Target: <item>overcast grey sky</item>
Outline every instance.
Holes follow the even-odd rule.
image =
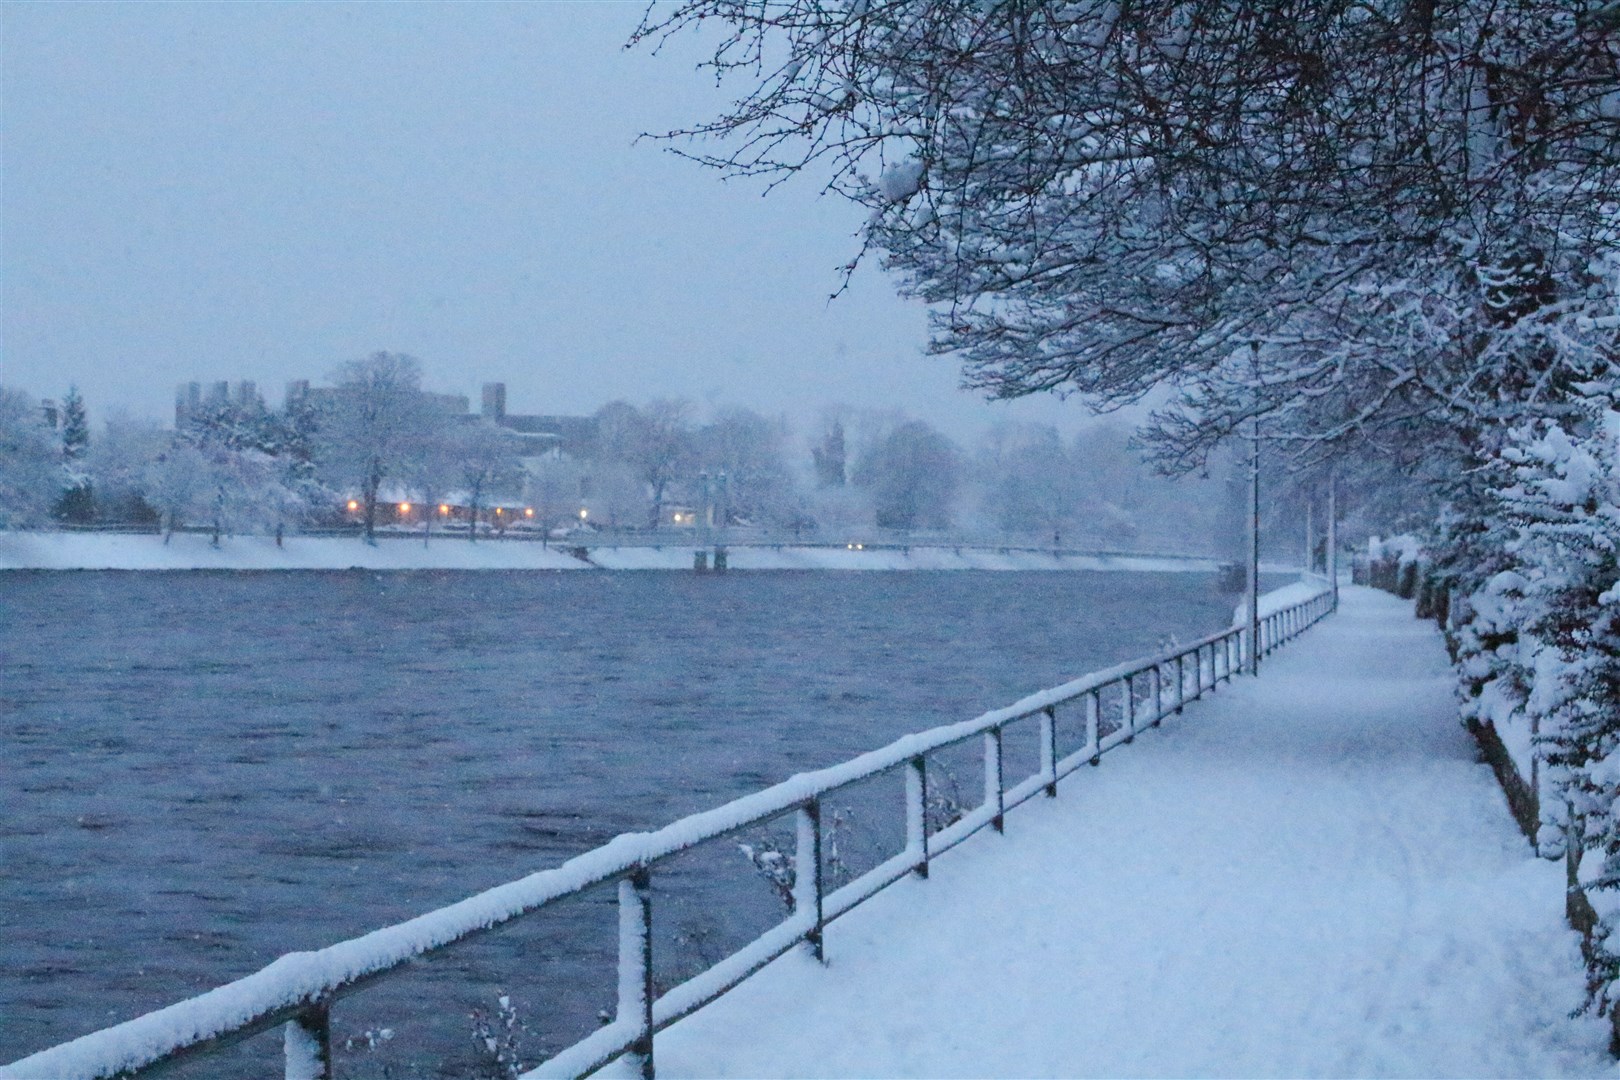
[[[287,378],[324,379],[340,362],[385,348],[421,358],[431,388],[474,395],[481,381],[505,380],[512,412],[589,412],[614,397],[742,404],[808,423],[827,402],[906,408],[964,439],[998,419],[1042,420],[1070,430],[1084,422],[1081,405],[1045,399],[990,405],[959,389],[954,361],[922,357],[924,318],[874,266],[829,305],[840,267],[854,252],[862,212],[801,182],[762,198],[760,184],[728,182],[635,136],[711,115],[724,100],[686,56],[621,49],[643,8],[639,3],[415,4],[8,3],[3,6],[3,292],[0,296],[0,382],[52,397],[77,384],[98,416],[117,406],[166,419],[177,381],[253,378],[276,405]]]

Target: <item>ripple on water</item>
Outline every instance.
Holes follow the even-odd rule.
[[[624,831],[648,829],[804,770],[834,763],[919,727],[959,720],[1077,674],[1152,650],[1167,631],[1186,640],[1225,622],[1232,607],[1201,575],[947,573],[943,574],[525,574],[521,573],[27,574],[7,578],[0,642],[8,673],[0,710],[0,867],[0,1062],[139,1013],[253,970],[282,952],[321,946],[442,905],[582,852]],[[346,1001],[343,1015],[400,1033],[353,1071],[404,1076],[466,1071],[466,1016],[500,988],[518,994],[545,1043],[559,1046],[588,1032],[611,995],[612,890],[423,966],[410,980],[387,980]],[[667,942],[676,970],[772,913],[776,902],[728,843],[685,858],[663,878],[672,896]],[[229,1057],[211,1075],[255,1075],[265,1064]],[[869,815],[874,837],[891,793],[878,788]]]

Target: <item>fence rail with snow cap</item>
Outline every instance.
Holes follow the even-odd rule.
[[[195,997],[0,1066],[0,1080],[73,1080],[139,1074],[220,1049],[282,1025],[288,1080],[332,1077],[331,1005],[420,958],[512,922],[596,886],[617,884],[619,918],[617,1010],[605,1025],[524,1075],[528,1078],[585,1076],[627,1053],[638,1058],[641,1075],[652,1078],[654,1034],[714,1000],[790,950],[801,945],[823,959],[825,927],[886,887],[912,875],[926,878],[930,861],[986,828],[1002,832],[1008,811],[1039,795],[1055,796],[1061,781],[1240,673],[1249,644],[1247,625],[1238,625],[1157,655],[1082,676],[971,720],[914,733],[841,764],[809,772],[650,832],[625,834],[563,863],[420,916],[319,950],[286,954],[259,971]],[[652,980],[652,878],[660,863],[692,848],[789,815],[796,821],[792,913],[754,941],[657,997]],[[903,770],[905,841],[900,851],[836,890],[828,891],[823,858],[822,803],[827,797],[863,780]],[[929,755],[976,740],[983,741],[984,802],[947,825],[929,823]],[[1335,594],[1292,586],[1261,600],[1258,649],[1265,656],[1335,610]],[[1013,727],[1038,738],[1039,768],[1009,786],[1002,748]],[[1078,747],[1060,745],[1058,717],[1061,709],[1077,710]]]

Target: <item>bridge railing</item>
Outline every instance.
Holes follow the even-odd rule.
[[[0,1078],[88,1078],[138,1074],[217,1050],[282,1025],[287,1078],[332,1077],[331,1006],[421,957],[463,942],[596,886],[617,884],[619,926],[617,1011],[605,1025],[525,1075],[532,1078],[585,1076],[626,1053],[637,1057],[642,1075],[652,1077],[654,1034],[721,996],[781,955],[801,945],[822,960],[826,926],[888,886],[909,876],[927,877],[931,861],[983,829],[1002,831],[1008,811],[1037,796],[1055,797],[1061,780],[1210,692],[1242,670],[1248,628],[1235,626],[1162,653],[1086,675],[967,721],[915,733],[833,767],[810,772],[648,833],[626,834],[561,864],[423,915],[320,950],[287,954],[258,972],[200,995],[0,1067]],[[796,823],[792,914],[752,942],[658,997],[653,990],[652,882],[661,864],[684,851],[790,815]],[[839,888],[829,891],[824,873],[822,807],[828,797],[854,784],[892,772],[904,772],[905,842],[900,851]],[[983,744],[983,804],[942,828],[929,822],[930,756],[977,740]],[[1260,624],[1260,654],[1268,654],[1333,611],[1333,595],[1326,591],[1266,614]],[[1024,778],[1009,778],[1004,767],[1004,744],[1012,730],[1038,739],[1038,768]],[[1059,742],[1059,711],[1074,708],[1079,746]]]

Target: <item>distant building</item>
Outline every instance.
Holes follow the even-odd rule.
[[[175,400],[175,425],[177,429],[186,425],[190,419],[197,416],[205,410],[230,404],[246,409],[263,408],[263,401],[254,382],[249,379],[237,382],[234,394],[229,381],[217,381],[209,383],[205,394],[202,383],[195,381],[180,384],[176,387]]]
[[[597,428],[595,417],[507,413],[506,385],[502,382],[483,383],[480,413],[472,414],[468,396],[452,394],[427,394],[451,415],[469,421],[481,416],[513,433],[522,442],[521,457],[533,458],[559,454],[577,458],[590,457],[595,451]],[[231,402],[243,407],[264,407],[255,383],[245,379],[236,383],[234,395],[229,381],[216,381],[206,385],[196,380],[178,385],[175,396],[175,424],[178,429],[206,408]],[[287,409],[304,402],[320,408],[334,399],[336,388],[312,386],[308,379],[297,379],[286,383],[284,404]]]
[[[512,432],[522,440],[521,456],[540,457],[550,454],[563,454],[577,459],[594,455],[597,432],[595,417],[555,415],[520,415],[508,413],[506,409],[506,388],[504,382],[485,383],[482,388],[482,417]]]

